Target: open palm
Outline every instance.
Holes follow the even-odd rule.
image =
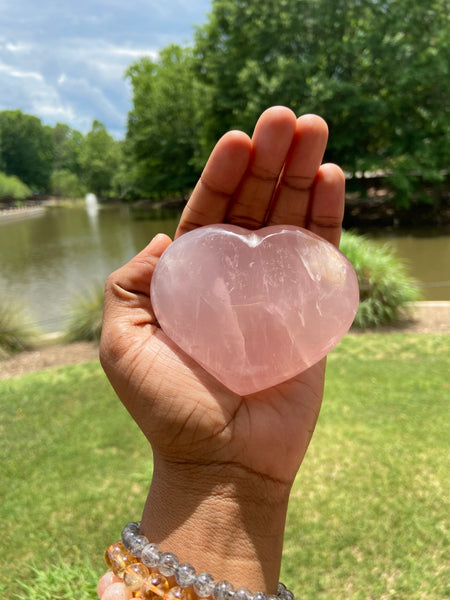
[[[258,393],[242,397],[228,390],[173,344],[158,326],[151,305],[149,290],[152,274],[159,258],[172,241],[166,235],[158,235],[138,256],[109,277],[106,289],[104,323],[101,346],[102,364],[115,390],[150,442],[159,460],[199,467],[211,465],[256,474],[289,487],[304,456],[319,413],[323,390],[325,359],[294,379]],[[183,213],[175,237],[198,227],[215,223],[230,223],[253,229],[276,224],[289,224],[305,227],[336,245],[339,241],[344,199],[344,176],[336,165],[321,165],[327,141],[327,126],[321,118],[309,114],[297,119],[288,108],[274,107],[262,113],[251,139],[243,132],[231,131],[219,140]]]

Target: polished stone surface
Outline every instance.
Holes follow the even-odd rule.
[[[356,275],[350,263],[333,245],[303,229],[291,226],[273,226],[253,231],[230,225],[213,225],[196,229],[182,236],[170,245],[159,261],[152,280],[151,297],[155,314],[162,329],[177,345],[232,391],[244,396],[270,387],[295,376],[321,359],[335,346],[351,325],[358,306],[359,294]]]

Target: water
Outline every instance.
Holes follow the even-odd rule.
[[[99,208],[92,203],[87,207],[49,208],[42,214],[32,218],[8,222],[0,220],[0,299],[6,298],[11,302],[23,302],[29,309],[35,324],[50,332],[63,330],[67,319],[67,309],[78,293],[86,291],[96,284],[103,284],[106,277],[144,248],[156,233],[163,232],[173,236],[179,216],[147,220],[135,220],[127,207]],[[428,286],[423,289],[425,298],[431,300],[450,300],[450,235],[431,234],[419,237],[415,235],[404,236],[376,235],[377,242],[381,244],[387,243],[397,251],[399,255],[410,263],[412,274]],[[446,281],[447,285],[438,287],[433,284]]]
[[[34,323],[49,332],[64,330],[69,305],[79,293],[85,292],[97,284],[102,284],[108,275],[142,250],[157,232],[164,232],[173,236],[176,226],[177,219],[134,221],[127,207],[91,211],[81,208],[50,208],[43,214],[34,218],[2,223],[0,218],[0,297],[23,303],[28,307]]]

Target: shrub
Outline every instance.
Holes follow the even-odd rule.
[[[78,295],[69,307],[68,324],[66,330],[66,338],[68,342],[83,341],[94,341],[100,339],[102,326],[103,313],[104,291],[103,284],[98,283],[89,290]]]
[[[10,199],[18,201],[23,200],[33,195],[29,187],[21,181],[18,177],[6,175],[5,173],[0,172],[0,199],[10,200]]]
[[[12,354],[31,348],[37,342],[39,334],[39,330],[32,325],[31,317],[22,305],[12,300],[3,299],[0,300],[0,358],[5,358]]]
[[[50,189],[52,194],[62,197],[72,199],[84,197],[85,191],[77,175],[67,170],[61,169],[63,170],[57,170],[52,173],[50,181]]]
[[[361,328],[377,327],[381,325],[399,322],[407,315],[407,303],[421,299],[417,282],[408,273],[405,265],[388,247],[382,247],[364,237],[351,232],[343,232],[340,248],[354,266],[358,278],[360,293],[360,302],[353,326]]]

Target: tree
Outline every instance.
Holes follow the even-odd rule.
[[[51,127],[43,125],[37,117],[25,114],[19,110],[11,111],[0,111],[0,122],[1,154],[0,163],[4,172],[8,175],[14,175],[31,188],[43,191],[47,189],[53,166],[54,156],[54,145]]]
[[[194,49],[196,74],[206,89],[203,106],[205,127],[202,132],[204,148],[208,151],[216,139],[227,129],[238,127],[249,132],[260,112],[272,104],[283,104],[291,107],[296,113],[315,112],[324,116],[329,124],[331,133],[327,159],[336,161],[349,171],[380,169],[391,175],[401,201],[407,202],[415,183],[440,181],[449,170],[449,103],[450,19],[446,0],[418,3],[414,0],[275,0],[214,0],[208,22],[197,31]]]
[[[133,91],[133,107],[128,116],[128,127],[125,150],[133,169],[135,184],[141,194],[148,195],[156,195],[183,192],[195,183],[198,175],[198,169],[195,164],[198,151],[198,92],[192,71],[192,61],[189,50],[172,45],[162,50],[157,61],[153,61],[148,58],[141,59],[132,65],[127,72]]]
[[[94,120],[91,130],[87,134],[83,143],[80,149],[79,157],[79,161],[81,169],[81,178],[83,183],[89,191],[94,193],[99,196],[107,196],[111,193],[113,179],[121,160],[120,145],[107,131],[103,123]]]

